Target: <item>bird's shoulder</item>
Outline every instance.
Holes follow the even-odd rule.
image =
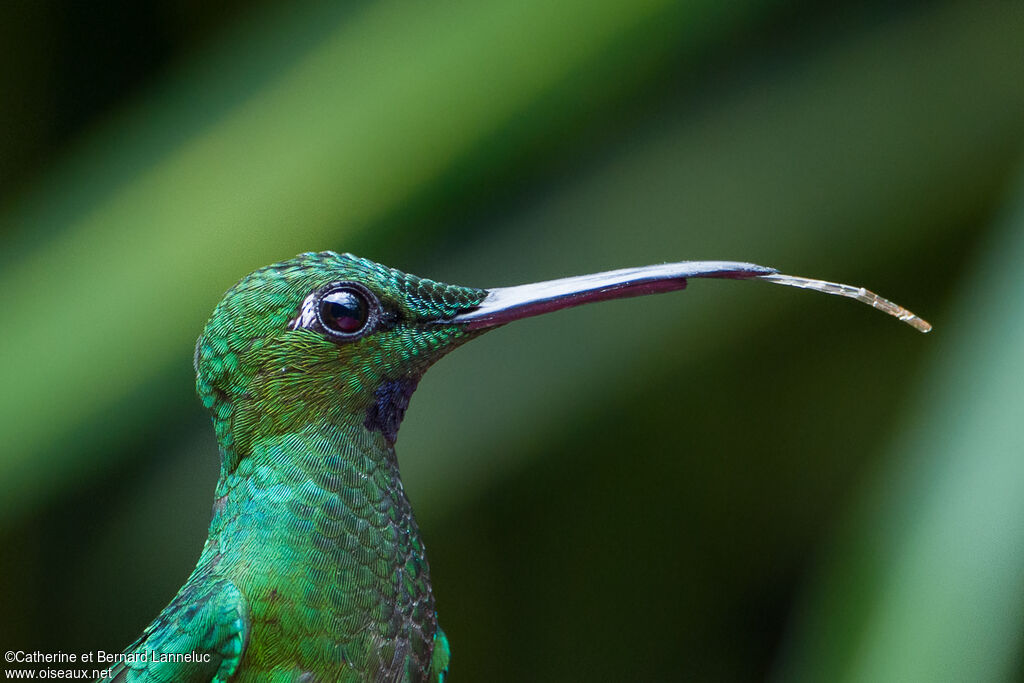
[[[229,579],[189,581],[157,618],[146,628],[141,637],[125,650],[123,660],[116,663],[106,681],[117,683],[228,682],[238,668],[249,634],[249,612],[243,594]]]

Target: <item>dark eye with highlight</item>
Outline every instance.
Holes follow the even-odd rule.
[[[365,293],[353,287],[342,287],[325,293],[319,300],[318,309],[319,320],[324,329],[330,333],[340,336],[347,337],[358,335],[366,329],[371,317],[371,305]]]

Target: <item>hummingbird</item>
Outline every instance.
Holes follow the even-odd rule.
[[[684,289],[689,278],[756,279],[859,299],[927,333],[931,325],[907,310],[862,288],[780,274],[775,269],[744,262],[690,261],[631,268],[517,286],[484,289],[446,284],[412,275],[356,256],[328,252],[308,253],[256,270],[231,288],[216,307],[195,346],[196,391],[212,418],[221,463],[207,540],[195,568],[179,592],[133,644],[113,659],[106,682],[372,681],[445,682],[451,649],[438,620],[424,543],[402,483],[394,446],[409,400],[426,370],[442,356],[481,334],[509,322],[586,303]]]

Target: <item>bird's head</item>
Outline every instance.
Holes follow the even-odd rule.
[[[227,468],[231,468],[262,438],[294,432],[311,423],[322,421],[375,433],[392,444],[410,396],[424,371],[442,355],[477,333],[462,324],[438,324],[482,303],[487,291],[444,284],[413,276],[352,255],[325,252],[309,253],[254,271],[229,290],[216,308],[196,345],[195,364],[199,397],[211,413]]]
[[[352,437],[380,439],[388,446],[392,445],[411,395],[424,372],[443,355],[482,332],[507,322],[589,302],[683,289],[690,277],[745,279],[756,278],[860,298],[882,308],[863,297],[872,293],[840,285],[780,275],[773,269],[741,262],[693,261],[626,269],[518,286],[487,289],[450,285],[410,275],[352,255],[325,252],[307,253],[253,272],[229,290],[210,318],[195,349],[198,394],[213,417],[225,470],[230,471],[261,439],[290,434],[316,424],[338,425]]]

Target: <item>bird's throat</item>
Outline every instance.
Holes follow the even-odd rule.
[[[394,380],[387,380],[378,387],[374,394],[374,401],[367,410],[364,425],[367,430],[379,432],[391,446],[395,443],[399,427],[409,404],[410,399],[418,384],[419,379],[406,377]]]
[[[282,630],[301,627],[323,639],[322,650],[344,654],[336,665],[365,672],[370,678],[389,677],[401,661],[429,662],[436,622],[426,555],[411,508],[403,489],[393,448],[363,427],[323,426],[263,440],[218,485],[218,497],[209,541],[216,544],[218,571],[237,584],[255,606],[255,622],[279,624]],[[381,420],[389,420],[387,410],[399,410],[412,390],[398,386],[383,401]],[[277,647],[272,640],[263,640],[258,629],[253,634],[256,649]],[[256,658],[270,662],[278,653],[267,651]],[[251,572],[253,558],[258,558],[265,570]]]

